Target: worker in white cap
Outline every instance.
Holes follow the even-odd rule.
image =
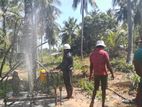
[[[71,46],[68,44],[64,44],[63,48],[64,50],[63,59],[61,64],[54,69],[61,69],[61,71],[63,71],[64,84],[65,84],[67,95],[65,98],[65,99],[69,99],[72,98],[73,89],[72,82],[72,73],[73,63],[73,59],[71,51]]]
[[[102,107],[105,107],[105,99],[106,95],[107,81],[108,74],[107,70],[109,70],[111,73],[113,79],[114,77],[109,61],[109,56],[108,54],[104,49],[106,46],[103,40],[98,40],[96,44],[96,46],[94,50],[90,55],[90,73],[89,80],[93,79],[91,78],[94,77],[94,88],[92,98],[92,100],[89,107],[93,107],[94,103],[94,100],[97,92],[99,88],[101,82],[102,96]]]

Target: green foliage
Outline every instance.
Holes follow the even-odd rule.
[[[84,18],[84,41],[83,43],[84,47],[83,52],[84,50],[84,54],[86,54],[90,53],[95,46],[97,40],[100,39],[104,39],[106,43],[106,40],[108,40],[107,42],[112,44],[115,43],[115,40],[113,39],[116,31],[116,27],[117,23],[114,17],[105,13],[102,13],[98,11],[94,11],[89,14],[89,15]],[[81,28],[78,32],[79,37],[78,35],[77,37],[72,44],[73,44],[72,47],[74,54],[80,54],[80,42]],[[115,33],[111,34],[113,35],[107,36],[109,35],[105,33],[109,30]],[[111,48],[113,47],[108,47]],[[107,39],[108,38],[110,39]]]
[[[45,38],[48,42],[49,47],[54,46],[56,43],[56,46],[58,42],[57,39],[58,39],[57,35],[59,34],[59,30],[60,30],[58,25],[55,20],[56,20],[56,19],[59,15],[61,12],[58,7],[57,5],[61,4],[60,3],[60,1],[59,0],[53,1],[55,0],[37,0],[32,2],[35,2],[35,8],[34,8],[37,13],[37,16],[35,17],[39,17],[37,19],[37,24],[38,28],[37,26],[38,30],[37,33],[41,34],[39,35],[44,35],[45,33]]]
[[[115,51],[117,51],[119,46],[122,45],[124,49],[125,48],[127,48],[123,46],[126,46],[127,42],[127,32],[122,28],[124,27],[118,27],[117,26],[116,31],[108,30],[106,32],[106,36],[103,37],[103,39],[105,42],[107,47],[113,49],[115,53]]]
[[[12,91],[12,87],[10,83],[2,82],[4,83],[0,83],[0,98],[4,98],[6,95],[6,93]]]
[[[1,48],[0,53],[0,58],[3,59],[3,60],[0,66],[1,70],[0,71],[0,75],[3,71],[7,71],[8,68],[6,64],[8,61],[12,59],[12,56],[9,57],[10,54],[14,52],[15,52],[14,47],[16,43],[16,42],[19,39],[16,39],[17,35],[18,35],[20,26],[21,26],[21,22],[19,20],[23,19],[22,18],[20,11],[21,7],[22,7],[20,2],[22,1],[20,0],[17,1],[13,0],[0,0],[0,11],[1,25],[3,26],[0,26],[0,50]],[[3,67],[3,66],[5,66],[4,70]],[[12,47],[13,49],[10,48]],[[16,41],[14,41],[15,39]]]
[[[64,26],[61,31],[61,36],[62,42],[63,44],[68,43],[72,45],[72,44],[77,37],[77,32],[79,28],[79,25],[77,23],[77,19],[71,18],[69,17],[68,21],[66,21],[64,22]]]
[[[88,71],[89,66],[87,65],[83,65],[81,68],[82,72],[85,73]]]
[[[50,67],[57,66],[62,60],[62,55],[50,55],[46,52],[41,53],[39,55],[41,60],[42,59],[42,61],[41,61],[46,67]],[[42,54],[42,55],[41,56],[41,54]],[[41,58],[41,57],[42,57],[43,58]]]
[[[60,87],[58,86],[63,86],[64,82],[63,81],[63,76],[62,72],[57,72],[53,73],[50,73],[50,75],[49,82],[53,84],[50,85],[55,88]]]
[[[94,87],[94,82],[92,81],[88,81],[88,79],[87,78],[83,78],[81,79],[80,79],[78,83],[79,83],[79,87],[83,90],[87,92],[87,94],[92,95]],[[97,99],[101,100],[99,99],[103,98],[101,97],[102,95],[102,91],[97,91],[97,96],[96,94]]]
[[[8,64],[6,62],[3,67],[2,73],[4,73],[10,70],[10,68]],[[2,61],[1,59],[0,62],[0,66],[2,62]]]
[[[88,79],[87,78],[83,78],[79,80],[79,87],[84,90],[87,91],[88,94],[92,94],[92,93],[94,86],[93,82],[88,81]]]
[[[81,59],[79,57],[75,56],[74,59],[74,69],[78,69],[81,70],[82,66]]]
[[[140,82],[140,78],[137,74],[133,74],[130,78],[132,79],[130,80],[137,82],[137,83]]]
[[[135,73],[133,73],[130,77],[130,78],[132,82],[134,87],[136,88],[136,87],[140,81],[140,77]]]
[[[5,64],[3,69],[3,73],[9,70],[9,68],[10,70],[9,65]]]
[[[126,60],[122,58],[123,59],[113,59],[111,62],[111,64],[114,69],[114,71],[119,71],[129,73],[129,72],[133,72],[134,70],[132,65],[126,63]]]

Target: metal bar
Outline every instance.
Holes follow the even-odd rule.
[[[55,90],[55,105],[57,105],[57,88],[53,89]]]
[[[31,97],[23,98],[7,98],[3,101],[6,102],[10,102],[23,101],[36,100],[49,99],[54,98],[56,97],[49,97],[45,96],[43,97],[35,97],[29,98]]]
[[[60,95],[60,105],[62,105],[62,86],[59,87]]]

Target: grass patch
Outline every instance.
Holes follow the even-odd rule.
[[[80,69],[81,71],[82,63],[82,62],[80,58],[76,56],[75,58],[74,56],[74,69]]]
[[[78,83],[80,88],[85,91],[90,95],[91,95],[94,88],[93,82],[92,81],[88,81],[88,79],[87,78],[83,78],[79,80]]]
[[[12,91],[12,87],[10,83],[6,82],[8,83],[5,82],[1,82],[3,83],[0,83],[0,98],[2,98],[6,97],[6,93]]]

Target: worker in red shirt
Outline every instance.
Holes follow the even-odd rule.
[[[92,100],[90,104],[90,107],[93,107],[94,103],[94,101],[97,91],[99,88],[100,83],[101,81],[102,97],[102,107],[105,107],[105,99],[106,95],[107,81],[108,74],[107,71],[108,69],[111,73],[112,79],[114,79],[113,71],[112,71],[109,61],[109,56],[108,54],[104,49],[106,46],[104,42],[105,41],[99,40],[98,40],[96,44],[96,48],[94,50],[90,55],[90,73],[89,80],[93,79],[91,78],[94,77],[94,88],[92,98]]]

